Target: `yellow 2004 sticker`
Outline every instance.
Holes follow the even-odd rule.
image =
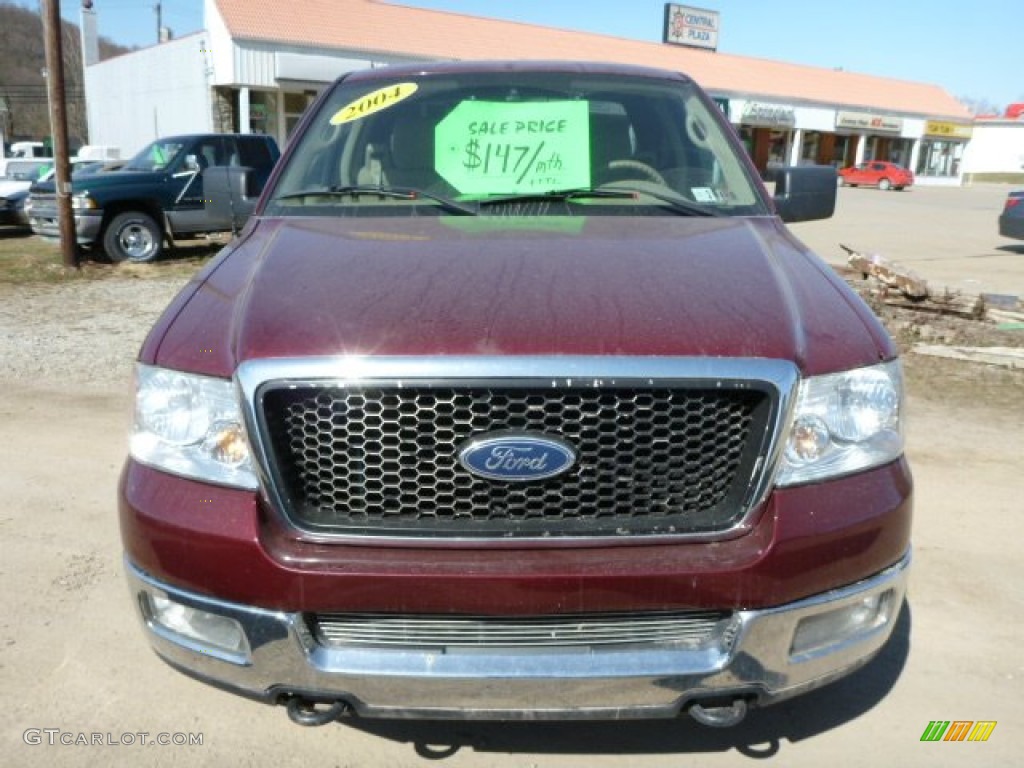
[[[330,124],[338,125],[357,120],[379,111],[389,108],[412,95],[419,88],[416,83],[407,82],[387,86],[365,95],[339,109],[331,118]]]

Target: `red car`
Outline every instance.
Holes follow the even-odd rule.
[[[844,168],[838,171],[840,182],[843,186],[876,186],[882,190],[894,189],[899,190],[913,185],[914,179],[913,173],[908,169],[894,163],[879,161],[868,161],[855,166]]]

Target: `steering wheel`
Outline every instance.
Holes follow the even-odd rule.
[[[657,170],[643,162],[629,159],[624,159],[620,160],[615,160],[608,163],[608,168],[615,170],[631,170],[639,172],[648,179],[662,186],[668,186],[663,176]]]

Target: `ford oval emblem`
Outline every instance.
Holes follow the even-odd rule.
[[[457,458],[463,467],[473,474],[487,479],[511,482],[528,482],[552,478],[569,470],[576,462],[576,452],[571,446],[562,440],[538,434],[505,432],[484,434],[469,440],[460,447]]]

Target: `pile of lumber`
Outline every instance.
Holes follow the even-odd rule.
[[[937,290],[930,288],[927,282],[912,272],[876,254],[865,254],[840,243],[841,248],[848,254],[848,265],[852,271],[875,283],[874,295],[888,305],[952,315],[978,320],[986,320],[1002,324],[1024,323],[1024,307],[1018,297],[988,294],[969,294],[944,288]]]

